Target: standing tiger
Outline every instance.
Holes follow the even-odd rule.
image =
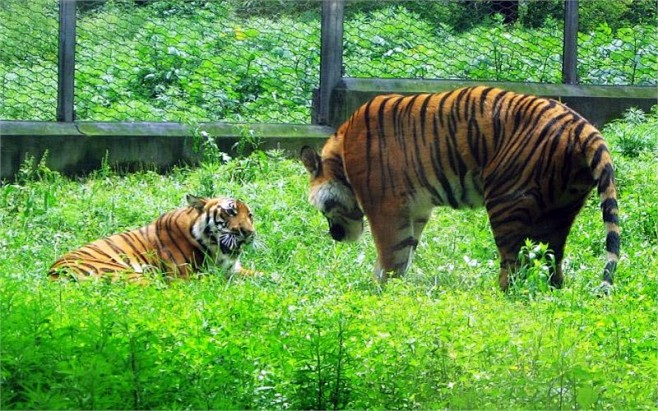
[[[232,273],[251,274],[248,270],[242,268],[239,261],[239,256],[242,246],[252,241],[254,234],[252,213],[247,205],[240,201],[229,198],[200,198],[188,194],[187,198],[188,206],[165,213],[149,225],[92,242],[59,258],[50,268],[49,275],[52,279],[69,276],[77,280],[104,277],[114,280],[122,279],[133,282],[145,282],[144,274],[164,275],[169,278],[179,278],[188,279],[192,273],[199,269],[204,262],[210,260]]]
[[[377,96],[359,108],[326,142],[320,154],[308,146],[301,149],[301,159],[311,178],[309,200],[328,219],[330,235],[337,241],[354,241],[363,233],[363,214],[368,218],[378,254],[374,275],[381,282],[385,282],[389,274],[401,276],[408,268],[422,232],[434,206],[447,205],[453,208],[485,206],[500,256],[499,284],[502,290],[508,290],[511,275],[518,267],[517,255],[526,238],[549,244],[555,255],[555,265],[549,280],[554,287],[561,287],[563,280],[561,265],[566,239],[573,222],[593,187],[597,187],[607,234],[606,243],[607,256],[602,285],[606,290],[611,286],[619,254],[618,211],[612,161],[604,140],[598,130],[573,110],[553,100],[487,87],[479,86],[435,94]]]

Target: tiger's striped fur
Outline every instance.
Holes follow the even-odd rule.
[[[359,108],[326,142],[320,155],[308,146],[301,150],[301,159],[311,176],[310,202],[327,217],[332,237],[337,241],[358,239],[363,230],[363,214],[368,218],[378,253],[375,275],[383,283],[389,274],[402,275],[409,266],[421,234],[435,206],[447,205],[454,208],[485,206],[501,259],[499,285],[504,290],[508,289],[510,272],[517,268],[517,255],[526,238],[549,244],[555,254],[556,267],[551,277],[552,286],[561,287],[563,280],[561,265],[566,239],[573,222],[593,187],[598,188],[606,231],[607,261],[603,276],[604,285],[610,286],[619,256],[619,240],[618,213],[612,161],[606,144],[598,130],[573,110],[553,100],[487,87],[479,86],[435,94],[377,96]]]
[[[50,268],[49,275],[52,279],[71,278],[77,280],[104,277],[114,280],[122,279],[128,281],[141,283],[149,281],[144,275],[164,275],[168,278],[178,278],[187,279],[206,261],[211,261],[234,273],[251,274],[248,270],[242,268],[239,261],[239,256],[242,246],[251,242],[254,234],[252,213],[246,204],[240,201],[228,198],[208,199],[187,195],[188,206],[164,214],[150,224],[135,230],[118,234],[92,242],[59,258]]]

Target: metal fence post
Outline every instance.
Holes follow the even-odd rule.
[[[342,78],[343,71],[343,26],[344,8],[345,0],[323,0],[322,5],[321,38],[321,49],[320,72],[319,93],[314,122],[318,124],[327,124],[330,116],[330,101],[332,91]]]
[[[579,17],[578,12],[578,0],[565,0],[565,4],[563,44],[563,56],[562,79],[563,83],[568,84],[578,84],[577,69],[577,46],[578,24]]]
[[[64,122],[70,122],[74,121],[74,84],[75,62],[76,22],[76,0],[59,0],[59,28],[58,51],[58,80],[57,111],[56,115],[57,121]]]

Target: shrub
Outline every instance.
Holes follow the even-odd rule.
[[[644,153],[655,156],[658,155],[658,106],[654,106],[650,115],[645,114],[642,110],[631,108],[624,114],[622,118],[609,123],[603,130],[603,134],[610,134],[614,136],[615,149],[619,151],[625,156],[631,158],[635,158]]]

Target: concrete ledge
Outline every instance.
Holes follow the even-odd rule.
[[[552,98],[561,101],[581,114],[596,126],[601,127],[606,123],[621,116],[629,107],[637,107],[647,111],[658,102],[658,88],[654,86],[599,86],[529,83],[499,82],[486,82],[451,80],[372,79],[345,78],[333,91],[329,124],[336,128],[352,114],[357,108],[375,95],[393,93],[406,94],[449,91],[456,88],[480,85],[490,85],[517,92]]]
[[[48,150],[47,167],[68,175],[83,174],[100,167],[105,157],[112,168],[128,171],[141,168],[165,170],[175,165],[197,164],[201,158],[194,136],[202,129],[212,135],[221,150],[232,155],[236,154],[233,148],[242,135],[251,134],[261,141],[260,149],[281,149],[296,157],[301,145],[321,146],[329,135],[359,106],[375,95],[390,93],[404,94],[445,91],[460,87],[478,85],[492,85],[515,91],[558,99],[573,108],[598,127],[621,116],[630,106],[648,110],[658,102],[658,91],[657,87],[583,86],[542,84],[536,83],[482,82],[449,80],[365,79],[344,78],[332,94],[330,126],[273,124],[202,123],[196,131],[186,124],[151,122],[84,122],[64,123],[46,122],[0,121],[0,180],[12,180],[27,156],[33,157],[38,162]]]
[[[201,158],[195,131],[190,126],[178,123],[122,122],[86,122],[64,123],[46,122],[0,121],[0,180],[12,180],[27,156],[34,157],[35,161],[39,161],[47,150],[46,164],[49,168],[69,175],[83,174],[99,168],[105,157],[112,168],[128,171],[141,168],[150,168],[165,170],[175,165],[196,165]],[[296,156],[301,146],[306,144],[320,146],[334,130],[330,127],[307,125],[203,123],[197,131],[203,130],[213,136],[220,150],[235,156],[234,146],[244,134],[250,134],[260,140],[259,149],[282,149]]]

